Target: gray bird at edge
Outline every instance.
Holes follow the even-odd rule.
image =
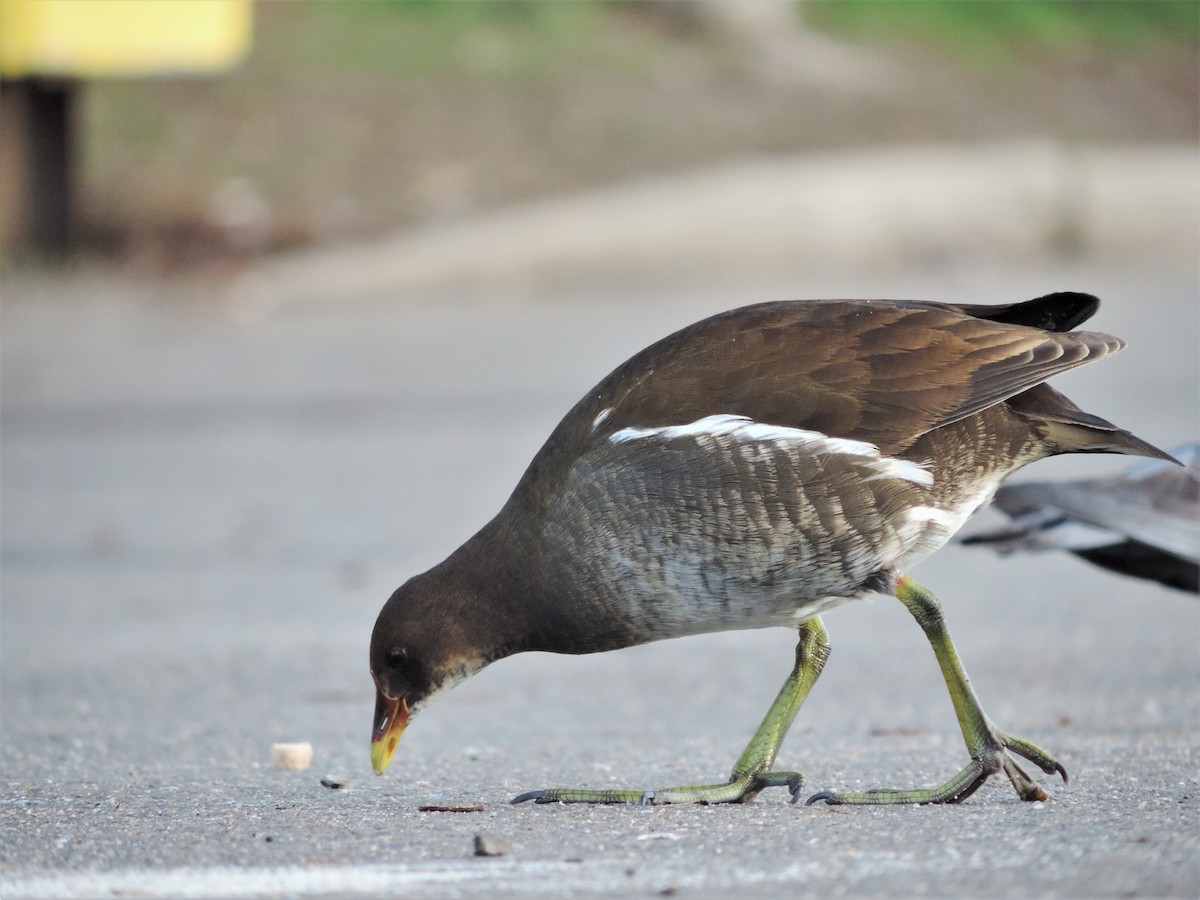
[[[1063,549],[1107,570],[1156,582],[1181,591],[1200,594],[1200,442],[1173,449],[1172,453],[1185,467],[1162,460],[1150,460],[1134,466],[1117,477],[1059,482],[1028,482],[1001,486],[992,503],[1013,520],[1004,526],[960,538],[963,545],[990,547],[1002,555]]]

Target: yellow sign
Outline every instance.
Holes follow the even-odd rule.
[[[248,48],[251,34],[252,12],[250,0],[0,0],[0,75],[110,76],[221,71],[238,63]]]

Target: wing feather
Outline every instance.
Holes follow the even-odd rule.
[[[591,394],[597,413],[611,409],[595,439],[621,429],[684,424],[712,415],[739,415],[754,421],[873,443],[886,451],[909,444],[925,433],[968,417],[1078,365],[1119,351],[1122,341],[1100,333],[1055,333],[1017,324],[974,317],[954,306],[888,301],[817,301],[774,303],[742,308],[697,323],[648,348],[612,373]]]

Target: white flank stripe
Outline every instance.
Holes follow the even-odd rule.
[[[868,481],[878,478],[895,478],[908,481],[923,486],[933,486],[933,475],[928,469],[929,463],[918,463],[907,460],[879,456],[879,462],[874,466],[878,473],[867,478]]]
[[[907,513],[910,521],[919,522],[926,522],[935,524],[948,530],[952,533],[959,529],[972,510],[968,508],[965,515],[958,515],[954,513],[932,507],[919,506],[910,508]]]
[[[626,427],[610,435],[609,440],[614,443],[655,438],[669,440],[692,437],[701,440],[725,437],[735,441],[771,443],[782,448],[800,448],[818,455],[840,455],[854,457],[874,472],[868,479],[894,478],[925,486],[933,485],[933,477],[926,464],[882,456],[877,446],[867,442],[827,436],[819,432],[755,422],[744,416],[721,414],[706,417],[687,424],[646,428]]]

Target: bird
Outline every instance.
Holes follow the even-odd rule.
[[[1002,555],[1023,551],[1065,550],[1104,569],[1152,581],[1185,592],[1200,593],[1200,442],[1170,449],[1170,455],[1183,464],[1182,468],[1163,460],[1144,461],[1115,477],[1071,481],[1008,483],[999,489],[992,504],[1013,519],[1006,525],[960,538],[962,545],[990,547]]]
[[[1071,331],[1099,309],[1096,296],[1059,291],[1024,302],[990,305],[875,299],[774,301],[731,309],[685,327],[632,356],[585,394],[555,427],[498,513],[442,562],[402,583],[382,606],[370,637],[369,664],[376,691],[370,754],[375,773],[384,773],[407,725],[430,699],[500,659],[529,650],[582,655],[708,632],[773,627],[797,630],[793,668],[726,781],[655,789],[554,787],[525,791],[511,801],[647,804],[749,802],[767,787],[785,787],[796,803],[804,783],[803,773],[773,769],[783,738],[824,667],[831,646],[821,616],[841,604],[880,593],[900,599],[924,632],[942,672],[970,759],[961,770],[934,787],[817,792],[806,803],[862,805],[950,803],[968,799],[990,776],[1003,772],[1022,801],[1046,801],[1049,795],[1016,761],[1017,756],[1066,781],[1068,772],[1050,752],[995,725],[984,712],[952,641],[939,599],[906,571],[945,543],[1013,471],[1036,460],[1063,453],[1116,453],[1170,459],[1163,451],[1100,417],[1085,412],[1045,382],[1054,375],[1118,352],[1125,344],[1108,334]]]

